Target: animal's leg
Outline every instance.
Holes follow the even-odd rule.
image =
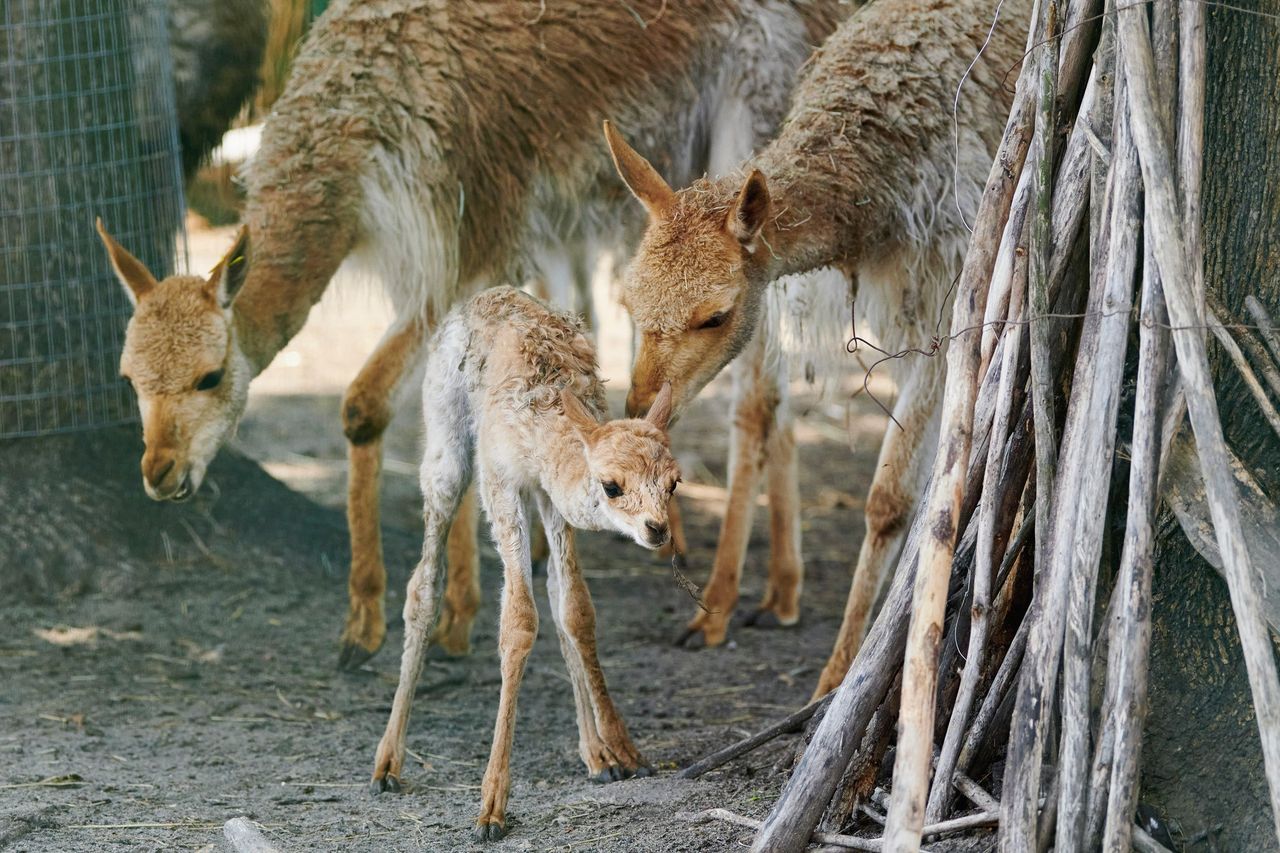
[[[573,532],[545,494],[538,494],[539,509],[550,548],[547,586],[553,617],[559,634],[562,652],[572,681],[578,718],[580,754],[592,779],[603,782],[651,774],[649,767],[634,745],[627,729],[608,693],[604,675],[597,656],[594,606],[578,565]]]
[[[505,813],[510,787],[510,759],[516,712],[517,697],[527,657],[536,639],[538,620],[531,584],[531,560],[523,501],[518,494],[508,491],[494,477],[481,475],[481,492],[504,568],[504,586],[499,633],[502,685],[491,753],[482,784],[482,804],[476,823],[475,837],[479,840],[498,840],[505,834]]]
[[[793,420],[789,407],[783,402],[775,413],[775,427],[771,432],[765,449],[770,522],[770,558],[768,580],[760,608],[749,617],[748,624],[764,627],[794,625],[799,619],[799,598],[803,583],[798,483],[798,467]]]
[[[668,523],[670,534],[670,540],[658,550],[659,556],[664,559],[671,559],[674,554],[687,555],[687,544],[679,502],[677,496],[673,494],[668,503]]]
[[[382,436],[392,416],[395,393],[403,378],[412,372],[420,358],[429,326],[420,318],[395,325],[388,331],[348,389],[342,407],[344,431],[349,443],[349,474],[347,512],[352,555],[349,577],[349,611],[341,637],[340,668],[354,670],[379,650],[385,638],[386,624],[383,610],[386,581],[379,521],[379,484],[382,462]]]
[[[416,687],[437,609],[439,570],[451,521],[469,488],[471,476],[472,443],[467,429],[465,393],[459,388],[427,388],[424,410],[428,413],[421,481],[424,503],[424,540],[422,557],[408,584],[404,606],[404,643],[399,680],[390,717],[377,750],[372,780],[374,791],[399,790],[407,727]]]
[[[466,493],[450,526],[447,549],[447,577],[442,614],[433,636],[433,641],[451,655],[469,654],[471,631],[480,600],[479,558],[477,549],[478,515],[474,485]]]
[[[687,646],[718,645],[724,642],[728,623],[738,599],[740,577],[750,535],[760,477],[765,459],[765,447],[774,423],[774,413],[778,403],[777,387],[766,377],[764,330],[759,330],[747,351],[733,363],[734,394],[727,508],[720,532],[711,575],[703,594],[706,610],[700,610],[688,624],[678,642]]]
[[[937,356],[920,359],[900,387],[893,414],[900,426],[890,423],[882,444],[875,472],[866,502],[866,531],[855,568],[842,623],[832,654],[822,672],[814,697],[820,697],[838,686],[861,645],[872,608],[897,557],[913,510],[919,497],[937,441],[940,401],[945,373],[945,361]]]

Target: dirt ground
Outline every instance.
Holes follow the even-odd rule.
[[[336,671],[337,642],[346,603],[345,448],[337,417],[339,394],[379,332],[378,309],[359,297],[326,301],[306,330],[258,382],[236,446],[293,492],[226,451],[198,498],[184,507],[150,506],[135,479],[139,443],[132,432],[42,445],[57,470],[27,459],[38,445],[0,445],[0,504],[11,506],[8,546],[0,540],[0,584],[9,589],[0,628],[0,848],[18,850],[223,849],[221,825],[232,816],[249,816],[284,850],[479,850],[469,837],[497,704],[499,678],[495,640],[500,570],[487,539],[481,553],[484,601],[468,657],[451,659],[434,652],[422,679],[409,736],[408,793],[373,796],[366,784],[397,679],[401,625],[393,619],[386,647],[358,673]],[[774,632],[735,627],[726,647],[693,652],[671,646],[694,606],[663,563],[611,534],[584,534],[578,541],[598,612],[600,651],[610,687],[640,749],[659,771],[655,778],[600,785],[590,783],[578,758],[571,690],[538,581],[542,625],[520,696],[506,850],[607,851],[733,850],[746,847],[750,832],[722,823],[691,824],[683,815],[715,806],[762,818],[784,778],[772,766],[791,742],[786,738],[694,783],[672,779],[673,771],[799,707],[807,699],[836,631],[862,526],[861,505],[885,419],[867,397],[817,404],[803,391],[797,395],[806,575],[800,626]],[[702,583],[714,551],[725,486],[727,383],[720,381],[707,391],[672,433],[688,487],[684,492],[691,575]],[[399,612],[402,587],[418,551],[416,400],[408,394],[389,438],[383,504],[392,615]],[[767,514],[758,511],[743,581],[743,609],[761,596],[767,555]],[[613,410],[620,410],[627,356],[622,333],[604,324]],[[70,507],[65,523],[85,532],[83,543],[48,543],[41,508],[48,500]]]

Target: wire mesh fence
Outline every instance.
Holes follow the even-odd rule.
[[[123,334],[131,308],[110,267],[93,225],[100,215],[109,231],[159,277],[185,262],[184,211],[165,0],[0,0],[0,438],[64,432],[128,422],[136,418],[131,394],[117,373]]]

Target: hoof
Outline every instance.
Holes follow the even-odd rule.
[[[744,626],[767,630],[788,627],[788,623],[784,623],[772,610],[762,609],[754,610],[747,614],[742,623]]]
[[[356,643],[344,641],[342,644],[338,661],[338,669],[342,671],[355,671],[368,661],[379,651],[381,644],[370,650]]]
[[[636,771],[624,767],[613,765],[605,768],[591,777],[591,781],[600,784],[605,784],[618,781],[637,775]]]
[[[634,778],[644,778],[654,776],[655,774],[654,770],[649,765],[640,765],[634,772]]]
[[[686,628],[674,641],[674,645],[689,650],[700,650],[707,646],[705,635],[701,628]]]
[[[371,782],[370,787],[371,793],[375,795],[382,793],[402,793],[402,786],[400,780],[393,776],[388,775],[384,777],[375,779]]]
[[[481,842],[497,841],[502,839],[506,834],[506,830],[502,824],[495,822],[479,822],[473,831],[472,835],[475,840]]]

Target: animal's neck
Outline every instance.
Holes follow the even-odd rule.
[[[864,179],[854,158],[814,153],[806,139],[801,146],[790,144],[790,137],[785,135],[764,150],[752,164],[767,176],[773,215],[765,225],[757,252],[769,280],[786,275],[806,272],[828,266],[855,267],[881,242],[888,218],[871,192],[872,181]]]
[[[553,414],[547,419],[548,433],[540,437],[541,447],[537,457],[540,484],[560,512],[574,528],[589,530],[599,529],[598,512],[600,498],[599,486],[592,481],[580,440],[566,416]]]
[[[248,220],[250,232],[250,266],[246,282],[234,305],[234,317],[238,344],[252,366],[254,375],[262,372],[304,325],[310,310],[321,297],[353,244],[353,232],[335,221],[287,222],[285,217],[256,217]]]

